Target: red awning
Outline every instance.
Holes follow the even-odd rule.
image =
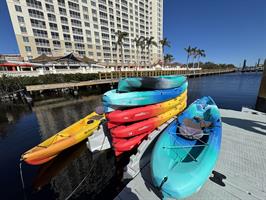
[[[32,67],[32,64],[28,63],[15,63],[8,62],[0,64],[0,67],[14,67],[18,66],[25,67]]]

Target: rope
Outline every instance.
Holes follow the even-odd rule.
[[[89,175],[94,166],[95,162],[95,160],[92,164],[90,169],[88,173],[76,187],[65,199],[65,200],[69,200],[77,190],[83,183]],[[105,136],[100,149],[99,151],[101,151],[105,141],[105,138],[108,136]]]
[[[23,190],[25,189],[24,178],[23,180],[22,166],[22,162],[19,163],[20,172],[20,176]]]

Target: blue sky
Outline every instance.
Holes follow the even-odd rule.
[[[243,59],[247,59],[248,65],[254,65],[258,58],[262,59],[266,58],[266,0],[178,0],[164,0],[164,36],[170,40],[172,48],[166,48],[166,53],[171,53],[177,61],[186,63],[186,54],[183,48],[189,45],[198,47],[206,51],[207,57],[202,60],[220,63],[232,63],[238,66],[243,62]],[[0,53],[18,53],[18,48],[6,5],[6,0],[0,0]]]

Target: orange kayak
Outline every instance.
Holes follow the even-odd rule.
[[[105,115],[99,115],[94,112],[84,118],[75,123],[63,130],[36,146],[26,152],[21,156],[21,160],[24,160],[27,164],[38,165],[47,162],[57,156],[63,150],[72,146],[82,141],[92,134],[98,127],[103,119],[105,119]]]

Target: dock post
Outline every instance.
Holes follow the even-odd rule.
[[[266,62],[264,62],[264,68],[262,77],[260,85],[259,93],[257,99],[256,106],[256,110],[263,112],[266,112]]]

